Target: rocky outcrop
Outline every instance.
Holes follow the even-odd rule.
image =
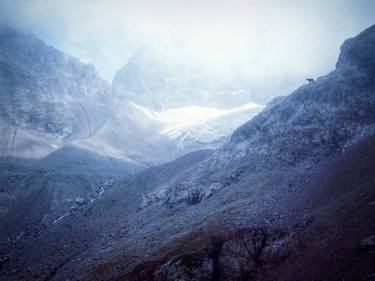
[[[2,89],[1,94],[1,122],[20,128],[29,128],[35,131],[48,134],[60,140],[72,137],[87,136],[104,122],[107,116],[106,109],[109,103],[110,85],[100,78],[92,65],[82,63],[77,59],[61,52],[50,46],[45,45],[43,41],[30,34],[21,32],[7,26],[1,25],[0,30],[0,84]]]
[[[131,274],[125,277],[125,279],[134,280],[146,280],[165,281],[182,280],[186,281],[191,280],[208,281],[212,280],[229,281],[254,280],[271,266],[277,266],[281,261],[285,260],[296,245],[288,231],[282,230],[252,229],[243,229],[233,234],[223,237],[216,237],[214,232],[212,237],[200,237],[200,241],[201,245],[195,245],[194,233],[182,239],[190,239],[190,244],[189,253],[182,254],[176,251],[176,255],[167,259],[161,260],[153,260],[142,264],[131,270]],[[202,248],[194,249],[194,247],[203,245]],[[176,244],[176,248],[180,247]]]
[[[375,43],[375,26],[372,26],[367,29],[354,38],[348,39],[344,43],[341,47],[341,51],[340,56],[336,65],[336,68],[345,67],[354,67],[365,68],[370,73],[374,74],[374,70],[375,60],[374,56],[373,47]]]

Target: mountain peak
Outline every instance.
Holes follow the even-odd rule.
[[[23,71],[22,67],[31,67],[37,74],[46,71],[59,77],[62,73],[71,72],[80,73],[84,73],[85,77],[90,77],[91,79],[95,79],[99,78],[98,72],[92,64],[87,64],[74,57],[46,44],[43,40],[30,33],[22,31],[8,25],[0,25],[0,61],[9,63],[16,63]]]
[[[375,72],[375,53],[373,47],[375,44],[375,25],[371,26],[356,36],[352,38],[346,40],[342,45],[340,49],[341,51],[336,67],[337,68],[350,65],[359,67],[372,68]]]

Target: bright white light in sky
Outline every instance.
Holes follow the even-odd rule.
[[[339,51],[339,46],[345,38],[353,36],[375,22],[375,0],[309,0],[305,1],[293,0],[247,0],[217,1],[143,0],[134,1],[74,0],[57,1],[47,0],[2,0],[0,4],[0,16],[3,21],[30,30],[50,44],[87,62],[93,63],[105,79],[111,81],[115,72],[140,48],[149,44],[165,46],[165,42],[172,42],[178,46],[183,46],[185,59],[198,61],[202,65],[216,71],[237,72],[244,76],[291,76],[297,79],[307,76],[322,75],[333,68]],[[181,56],[181,53],[170,50],[169,56]],[[162,52],[168,52],[166,47]]]

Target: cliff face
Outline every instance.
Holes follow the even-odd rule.
[[[375,26],[372,26],[364,31],[354,38],[348,39],[344,43],[341,47],[341,51],[340,56],[337,63],[336,68],[345,67],[358,67],[367,69],[369,73],[374,73],[374,68],[375,60],[374,56],[373,47],[375,40],[375,33],[374,35]]]
[[[173,150],[173,145],[168,142],[167,138],[158,135],[157,130],[159,125],[129,103],[123,96],[114,94],[109,84],[100,78],[93,66],[82,62],[47,45],[41,40],[30,34],[22,32],[6,26],[0,26],[0,132],[2,136],[0,140],[0,154],[1,158],[18,159],[39,159],[67,146],[73,146],[78,152],[75,158],[79,161],[80,149],[93,153],[93,160],[98,153],[99,157],[108,157],[108,164],[113,157],[123,161],[125,166],[139,168],[166,160],[165,149]],[[58,157],[51,157],[60,162],[56,165],[61,167],[61,162],[74,158],[70,150],[69,157],[64,157],[64,153],[57,153]]]
[[[110,87],[104,80],[100,79],[92,65],[83,64],[78,60],[44,44],[41,40],[29,34],[23,33],[6,26],[0,26],[0,51],[1,123],[2,138],[1,155],[7,155],[21,157],[33,157],[45,155],[67,140],[72,140],[88,136],[105,122],[109,115],[107,111],[110,104]]]

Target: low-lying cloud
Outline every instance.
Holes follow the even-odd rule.
[[[161,52],[168,52],[168,56],[182,57],[216,71],[235,71],[241,76],[261,77],[270,76],[275,77],[287,75],[299,79],[307,75],[312,76],[321,75],[333,68],[339,51],[339,46],[345,38],[352,36],[375,22],[375,2],[371,0],[293,1],[278,0],[266,1],[260,0],[208,1],[174,1],[170,0],[156,1],[138,0],[140,1],[68,0],[63,1],[35,0],[26,1],[18,0],[2,0],[0,6],[0,14],[2,21],[33,32],[50,44],[87,62],[93,63],[105,79],[111,81],[115,72],[140,48],[149,44],[161,46]]]

